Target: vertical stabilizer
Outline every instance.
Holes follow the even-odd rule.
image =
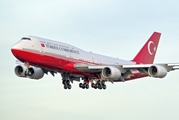
[[[162,33],[154,32],[142,48],[132,61],[136,62],[138,64],[152,64],[154,60],[158,46],[159,41],[161,34]]]

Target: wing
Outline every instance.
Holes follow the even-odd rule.
[[[164,67],[167,71],[168,72],[179,69],[179,63],[168,63],[164,64],[143,64],[129,65],[123,65],[121,66],[125,69],[147,69],[153,66],[160,66]]]
[[[157,78],[162,78],[166,76],[168,72],[179,69],[179,63],[172,64],[168,64],[169,63],[165,64],[144,64],[126,65],[95,65],[79,64],[75,64],[74,68],[80,71],[89,73],[93,74],[97,74],[103,79],[111,81],[119,81],[130,80],[143,77],[149,76]]]

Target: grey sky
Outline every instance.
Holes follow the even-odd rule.
[[[74,83],[72,90],[64,90],[61,81],[60,73],[54,77],[49,75],[38,81],[20,78],[14,74],[15,60],[10,50],[11,46],[17,42],[23,35],[32,35],[56,40],[68,43],[88,51],[125,59],[132,59],[154,31],[158,31],[162,33],[161,39],[156,57],[155,62],[159,63],[174,62],[179,62],[179,6],[178,8],[179,1],[175,0],[166,1],[158,0],[143,1],[139,0],[132,1],[128,0],[56,0],[52,1],[48,0],[40,1],[18,0],[14,1],[6,0],[0,0],[0,46],[1,62],[0,66],[1,70],[0,87],[0,120],[21,120],[19,119],[31,120],[41,119],[46,120],[52,119],[53,120],[72,120],[76,119],[81,120],[102,119],[107,120],[111,119],[116,120],[122,119],[129,120],[157,120],[159,119],[166,120],[170,119],[175,120],[179,120],[179,98],[178,94],[179,88],[179,71],[170,72],[164,79],[145,78],[128,82],[111,84],[107,84],[107,90],[103,91],[91,89],[87,90],[78,89],[78,82]]]

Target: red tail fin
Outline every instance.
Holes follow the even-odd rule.
[[[154,32],[142,48],[132,61],[136,62],[138,64],[152,64],[154,60],[158,45],[161,34],[162,33]]]

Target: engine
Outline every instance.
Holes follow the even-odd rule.
[[[167,71],[163,66],[157,65],[151,65],[153,66],[149,67],[148,72],[150,76],[157,78],[163,78],[167,75]]]
[[[114,80],[118,80],[121,76],[121,72],[118,68],[111,66],[107,67],[105,67],[102,71],[102,76],[105,78]]]
[[[44,75],[44,71],[40,68],[35,67],[31,66],[30,68],[29,66],[28,73],[27,77],[31,79],[41,79]]]
[[[44,71],[40,68],[35,67],[31,66],[28,68],[28,69],[27,71],[27,67],[23,65],[20,65],[16,66],[14,70],[16,75],[20,77],[24,77],[27,78],[27,77],[31,79],[41,79],[44,75]]]
[[[19,66],[16,66],[14,70],[16,75],[19,77],[26,77],[26,72],[25,74],[26,68],[26,67],[22,65],[17,65]]]

